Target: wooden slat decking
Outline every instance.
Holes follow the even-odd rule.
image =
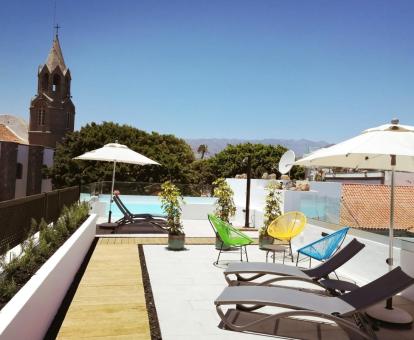
[[[154,245],[167,245],[167,237],[101,237],[98,242],[65,317],[57,337],[59,339],[71,339],[90,338],[151,340],[151,339],[143,285],[137,244]],[[215,244],[215,238],[203,237],[189,237],[185,239],[187,245]]]
[[[101,237],[98,242],[98,244],[132,244],[139,245],[137,244],[150,245],[166,245],[168,241],[168,237],[105,237]],[[186,237],[185,243],[188,245],[202,245],[215,244],[215,238],[209,237]],[[253,244],[257,244],[257,239],[255,239]]]
[[[135,243],[123,243],[121,238],[117,239],[117,243],[98,242],[70,306],[58,335],[57,339],[105,338],[151,340],[141,272],[137,247]]]

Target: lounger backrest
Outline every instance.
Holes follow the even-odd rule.
[[[113,198],[114,201],[118,207],[120,211],[121,211],[125,218],[132,220],[132,216],[129,212],[124,206],[121,202],[118,196],[116,195],[114,195]]]
[[[324,261],[330,258],[340,247],[345,238],[347,233],[350,228],[349,227],[345,227],[316,241],[313,242],[299,249],[298,248],[298,253],[303,254],[320,261]]]
[[[114,195],[114,200],[121,211],[125,216],[125,214],[131,216],[133,215],[130,211],[122,201],[118,195]]]
[[[386,274],[364,286],[351,292],[350,292],[338,297],[341,299],[351,305],[357,310],[365,309],[375,304],[385,300],[399,293],[413,284],[414,284],[414,278],[406,274],[400,267],[397,267]]]
[[[307,270],[302,270],[311,277],[319,279],[322,278],[327,277],[328,275],[336,270],[348,261],[353,257],[360,251],[365,247],[365,244],[361,243],[356,239],[354,239],[350,242],[339,251],[330,258],[318,266]]]

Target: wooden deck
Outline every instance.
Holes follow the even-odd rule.
[[[59,339],[99,338],[134,339],[151,339],[139,258],[137,244],[156,245],[167,245],[167,237],[101,237],[98,242],[65,317],[57,337]],[[215,238],[197,237],[185,239],[187,245],[215,244]]]
[[[115,239],[113,243],[103,242],[98,242],[70,306],[58,335],[57,339],[103,338],[130,339],[151,339],[140,265],[138,251],[136,243],[124,243],[119,239]]]
[[[98,244],[132,244],[139,245],[137,244],[150,245],[166,245],[168,241],[168,237],[105,237],[100,237]],[[185,243],[188,245],[202,245],[215,244],[215,238],[211,237],[186,237]],[[255,239],[253,244],[257,244],[257,239]]]

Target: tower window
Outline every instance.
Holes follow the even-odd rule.
[[[49,77],[47,73],[45,73],[42,78],[42,88],[43,90],[47,90],[48,88]]]
[[[42,106],[38,111],[38,117],[37,122],[39,126],[45,125],[45,110]]]
[[[52,88],[53,92],[57,92],[59,91],[60,83],[60,76],[56,74],[53,77],[53,83]]]
[[[71,114],[72,113],[68,112],[66,114],[66,128],[68,129],[70,128],[71,120]]]

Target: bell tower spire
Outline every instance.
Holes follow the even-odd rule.
[[[66,66],[59,40],[58,33],[60,26],[56,24],[55,28],[56,32],[53,41],[52,46],[45,63],[38,68],[38,86],[37,93],[31,102],[30,107],[29,143],[55,148],[57,143],[62,141],[66,133],[74,130],[75,107],[71,99],[71,94],[70,90],[71,84],[71,76],[69,68]]]

